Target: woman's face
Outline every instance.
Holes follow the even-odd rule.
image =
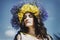
[[[24,22],[26,27],[30,27],[34,25],[33,17],[30,13],[26,13],[24,16]]]

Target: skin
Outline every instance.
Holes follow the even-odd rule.
[[[38,39],[38,36],[37,37],[36,37],[35,33],[34,23],[34,19],[32,15],[30,13],[26,13],[24,16],[24,21],[25,27],[28,27],[29,28],[29,32],[26,34],[24,35],[27,36],[27,34],[33,35],[33,37],[34,35],[37,39],[35,40],[44,40],[41,38]],[[17,40],[21,40],[21,38],[20,33],[19,35],[18,33]],[[49,40],[51,40],[50,36],[48,36]]]
[[[26,13],[24,17],[25,17],[24,20],[25,26],[29,28],[29,30],[28,34],[35,35],[35,34],[34,30],[35,32],[34,26],[34,22],[33,17],[30,13]]]
[[[34,25],[33,21],[33,17],[30,13],[26,13],[24,17],[24,22],[26,27],[32,27]]]

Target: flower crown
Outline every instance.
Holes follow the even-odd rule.
[[[18,15],[20,23],[22,19],[24,14],[28,11],[28,12],[32,12],[36,17],[38,16],[40,11],[38,7],[35,5],[28,4],[24,4],[19,10]]]

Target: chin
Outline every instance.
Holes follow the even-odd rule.
[[[32,26],[32,24],[26,24],[27,28],[28,27]]]

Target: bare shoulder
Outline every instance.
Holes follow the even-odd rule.
[[[15,35],[14,40],[20,40],[21,39],[21,35],[19,31],[17,31],[19,32]]]
[[[17,40],[21,40],[21,35],[19,33],[17,36]]]
[[[49,40],[53,40],[52,36],[51,36],[48,34],[47,36]]]

